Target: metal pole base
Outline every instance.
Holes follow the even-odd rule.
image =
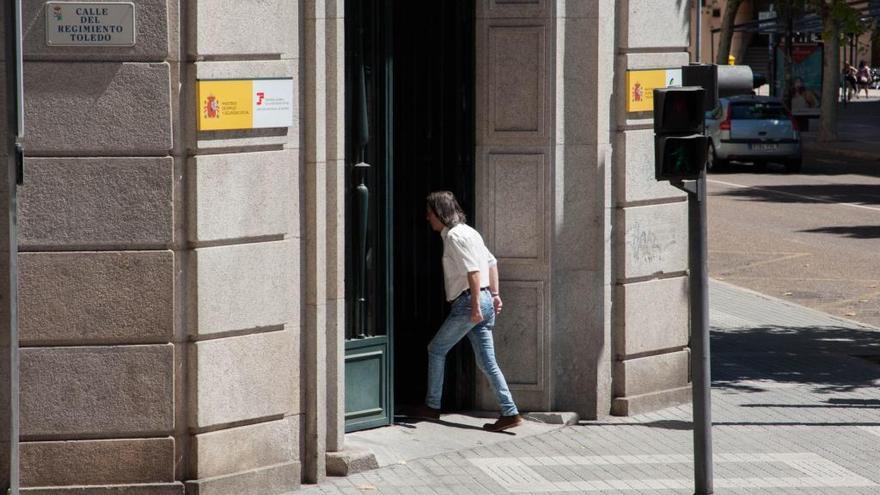
[[[706,186],[706,177],[704,171],[700,178],[694,181],[671,183],[688,193],[689,229],[689,276],[692,366],[693,374],[692,392],[693,396],[693,420],[695,495],[709,495],[714,493],[713,480],[711,425],[711,405],[710,334],[708,312],[708,290]]]

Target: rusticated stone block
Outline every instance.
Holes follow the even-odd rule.
[[[627,53],[619,56],[619,61],[624,64],[624,69],[629,70],[644,70],[661,69],[665,68],[670,69],[676,69],[688,64],[691,56],[686,52],[673,52],[659,53],[655,52],[645,53]]]
[[[298,259],[298,244],[290,241],[279,241],[227,246],[194,249],[190,261],[191,306],[190,311],[190,334],[201,335],[282,325],[292,321],[295,309],[292,288],[292,275],[294,268],[294,260]]]
[[[171,482],[175,480],[174,438],[166,438],[68,441],[21,442],[21,483],[25,486],[63,486]]]
[[[611,414],[617,416],[632,416],[646,413],[682,404],[690,402],[692,397],[692,387],[689,385],[684,387],[639,395],[614,398],[612,402]]]
[[[299,426],[296,417],[288,417],[280,420],[194,435],[192,446],[192,469],[193,477],[202,478],[210,478],[289,462],[296,459],[299,446],[295,443]]]
[[[620,358],[636,354],[667,349],[681,348],[687,345],[689,337],[689,313],[687,280],[684,276],[675,278],[628,284],[616,288],[617,310],[620,316],[618,320],[621,326],[615,333],[617,354]]]
[[[685,193],[672,186],[666,181],[657,181],[655,177],[654,134],[652,129],[627,131],[618,134],[616,150],[623,150],[623,153],[618,153],[618,169],[626,172],[616,174],[616,178],[621,187],[617,189],[622,192],[623,197],[619,199],[625,202],[646,201],[668,198],[684,198]]]
[[[198,428],[291,413],[294,402],[295,367],[299,366],[293,351],[293,334],[289,331],[271,332],[197,342],[190,347],[190,397],[191,427]]]
[[[135,0],[135,45],[130,47],[120,46],[105,47],[99,46],[49,46],[46,42],[46,34],[45,1],[23,1],[24,53],[26,60],[114,60],[137,61],[162,61],[169,56],[169,35],[168,31],[169,17],[168,0]],[[102,3],[108,0],[92,0],[96,3]]]
[[[24,348],[20,353],[21,393],[21,433],[23,438],[39,436],[72,437],[80,435],[100,435],[105,436],[168,433],[173,429],[174,417],[173,374],[173,345],[150,345],[146,346]]]
[[[690,26],[689,15],[691,11],[690,2],[679,0],[628,0],[628,23],[625,34],[626,41],[623,48],[684,48],[689,46],[689,30]]]
[[[173,177],[173,160],[169,158],[33,158],[25,161],[26,179],[20,191],[20,246],[27,248],[50,248],[58,246],[97,247],[163,247],[171,244],[173,232],[172,203]]]
[[[23,253],[19,255],[19,316],[20,342],[25,345],[46,344],[151,343],[168,342],[173,334],[174,320],[174,259],[171,251],[152,252],[109,252]]]
[[[298,193],[295,179],[298,175],[298,154],[294,149],[274,152],[225,154],[195,156],[191,161],[190,200],[191,227],[190,241],[199,242],[287,234],[292,226],[293,203]]]
[[[687,204],[683,202],[625,208],[619,212],[623,218],[623,244],[617,247],[623,250],[622,276],[628,279],[670,273],[683,272],[687,269],[688,257],[688,233]]]
[[[184,495],[184,485],[178,481],[174,483],[164,483],[129,485],[74,486],[66,487],[52,487],[22,488],[21,493],[29,495]]]
[[[281,54],[283,58],[297,57],[298,51],[298,2],[291,0],[192,0],[192,7],[195,12],[193,19],[196,24],[190,30],[192,41],[190,45],[194,51],[193,55],[198,57],[222,55],[258,55]]]
[[[123,155],[166,155],[172,147],[170,66],[166,63],[34,63],[26,64],[24,73],[26,128],[26,148],[30,154],[92,156]]]
[[[290,462],[265,468],[258,469],[226,476],[190,481],[186,481],[187,495],[270,495],[283,494],[297,490],[300,486],[301,467],[299,462]]]
[[[689,349],[680,351],[615,362],[615,371],[617,375],[617,395],[626,396],[639,395],[683,387],[689,383]]]

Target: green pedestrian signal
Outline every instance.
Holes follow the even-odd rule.
[[[654,90],[655,163],[655,176],[657,180],[687,180],[699,178],[704,169],[707,157],[708,138],[704,134],[704,105],[705,91],[701,87],[660,88]]]
[[[692,135],[690,136],[672,136],[664,137],[661,144],[663,152],[661,167],[662,180],[693,178],[698,178],[706,162],[707,155],[706,150],[708,144],[707,137],[700,135]]]

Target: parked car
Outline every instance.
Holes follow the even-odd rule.
[[[714,110],[706,113],[706,129],[709,141],[707,170],[718,171],[728,166],[731,161],[750,162],[762,167],[769,162],[783,163],[787,172],[794,173],[801,171],[802,162],[801,139],[796,123],[778,98],[752,95],[746,95],[719,99],[719,104]]]

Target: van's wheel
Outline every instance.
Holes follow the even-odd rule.
[[[727,160],[723,160],[718,158],[715,151],[714,144],[710,142],[708,146],[707,161],[707,172],[716,172],[724,170],[728,167],[729,163]]]
[[[798,158],[794,159],[791,159],[785,162],[785,171],[788,173],[799,173],[802,168],[802,158]]]

